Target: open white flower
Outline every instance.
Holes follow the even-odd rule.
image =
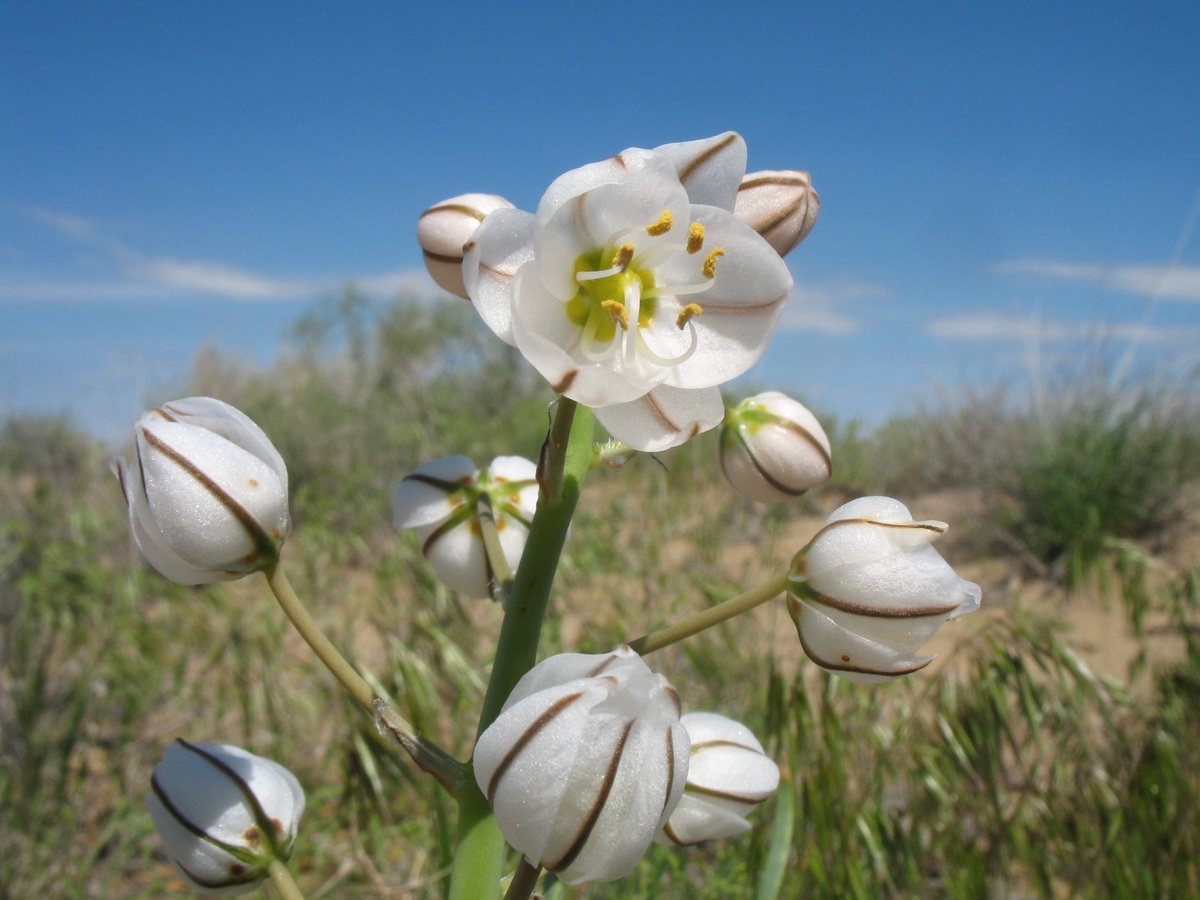
[[[479,496],[487,494],[504,556],[510,568],[516,569],[523,552],[539,491],[534,463],[518,456],[498,457],[486,468],[478,470],[468,457],[458,456],[428,462],[406,477],[393,494],[393,512],[395,528],[416,528],[423,550],[443,584],[469,598],[483,599],[492,595],[493,574],[480,532]]]
[[[707,140],[667,145],[651,150],[635,148],[564,174],[550,185],[535,214],[502,208],[488,215],[464,249],[464,286],[485,321],[500,338],[517,347],[557,392],[597,410],[597,416],[613,436],[637,449],[665,449],[719,423],[723,413],[716,387],[743,373],[760,358],[791,292],[792,278],[778,254],[754,229],[731,214],[745,167],[745,142],[732,131]]]
[[[250,892],[268,875],[268,868],[273,860],[286,861],[292,853],[297,827],[305,805],[305,795],[295,776],[282,765],[234,746],[178,740],[170,746],[152,774],[152,790],[145,798],[152,820],[178,874],[192,888],[204,894],[231,896]]]
[[[914,521],[907,507],[895,499],[876,496],[856,499],[835,510],[812,541],[795,557],[788,579],[788,605],[806,655],[822,668],[853,681],[868,683],[888,681],[923,668],[934,658],[917,654],[946,620],[967,614],[980,607],[980,587],[959,577],[931,545],[949,527],[941,521]]]
[[[680,723],[678,695],[663,676],[653,673],[633,650],[624,645],[607,654],[561,654],[539,663],[518,682],[496,720],[479,736],[473,763],[477,783],[487,797],[506,841],[534,864],[555,872],[564,883],[613,880],[629,874],[677,805],[688,774],[689,735]]]

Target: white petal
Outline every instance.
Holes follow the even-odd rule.
[[[655,273],[662,285],[698,284],[705,280],[700,272],[706,253],[720,248],[726,252],[716,260],[715,276],[708,291],[680,297],[681,301],[698,303],[704,311],[690,320],[698,334],[698,348],[691,358],[675,367],[667,383],[680,387],[707,387],[721,384],[743,373],[762,356],[792,291],[793,281],[785,263],[757,233],[728,213],[712,207],[694,207],[691,215],[707,229],[703,250],[695,254],[676,254]]]
[[[222,888],[213,886],[246,878],[246,866],[232,855],[212,844],[200,839],[172,816],[153,793],[148,793],[144,798],[156,831],[168,849],[171,861],[179,877],[191,888],[201,893],[222,896],[234,896],[250,892],[258,887],[265,873],[250,872],[250,881]]]
[[[687,779],[689,787],[723,795],[735,801],[751,805],[760,802],[773,794],[779,785],[779,770],[777,765],[760,750],[729,744],[704,744],[692,736],[693,745]]]
[[[720,424],[725,412],[719,389],[686,390],[661,384],[638,399],[631,402],[596,409],[595,413],[602,426],[616,439],[635,449],[650,452],[659,452],[684,443],[696,435]]]
[[[471,241],[464,247],[463,274],[465,289],[483,320],[494,333],[507,343],[513,344],[511,317],[513,297],[513,280],[519,268],[533,258],[533,238],[536,220],[532,214],[516,209],[500,209],[488,215],[474,233]]]
[[[747,151],[744,139],[735,132],[727,132],[707,139],[663,145],[655,148],[655,152],[663,154],[671,161],[687,191],[691,203],[714,206],[729,211],[733,211],[741,179],[746,171]]]
[[[870,639],[849,629],[808,603],[791,597],[789,603],[805,653],[818,665],[852,681],[863,683],[881,683],[923,668],[934,657],[921,657],[903,647],[893,647]],[[911,647],[914,642],[911,638],[903,642]],[[889,621],[877,618],[876,623]]]
[[[472,522],[468,520],[443,531],[440,526],[422,526],[416,530],[422,542],[424,554],[434,567],[440,581],[449,588],[470,599],[485,599],[491,596],[486,553],[481,537],[472,527]]]
[[[282,457],[267,436],[255,422],[235,407],[216,399],[207,397],[191,397],[165,403],[161,409],[185,424],[195,425],[218,434],[267,463],[273,470],[286,491],[288,482],[287,469]]]
[[[687,713],[681,717],[681,722],[687,730],[693,746],[719,741],[733,743],[756,750],[763,754],[763,747],[751,730],[741,723],[717,713],[702,711]]]
[[[743,816],[748,810],[717,798],[685,792],[663,830],[655,839],[661,843],[674,843],[682,845],[698,844],[705,841],[734,836],[750,830],[752,826]]]
[[[393,493],[393,524],[397,529],[430,525],[443,521],[454,513],[460,504],[452,502],[443,488],[437,485],[427,483],[424,479],[432,479],[443,482],[456,483],[473,480],[476,470],[474,463],[467,457],[461,455],[436,460],[423,464],[403,480]]]

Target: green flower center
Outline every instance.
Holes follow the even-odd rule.
[[[644,327],[651,323],[657,304],[652,292],[656,285],[652,271],[629,265],[619,270],[599,278],[580,280],[578,293],[566,304],[566,312],[571,321],[581,328],[587,328],[590,321],[594,341],[605,344],[616,337],[618,324],[625,330],[630,326],[626,300],[634,291],[640,300],[637,306],[637,327]],[[617,267],[615,263],[622,253],[619,247],[615,252],[606,248],[601,248],[582,254],[574,264],[574,273],[598,272]]]

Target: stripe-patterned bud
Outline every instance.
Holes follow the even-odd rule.
[[[422,213],[418,221],[417,234],[427,270],[433,279],[441,288],[461,298],[468,299],[462,273],[463,248],[485,217],[497,209],[512,208],[512,204],[498,195],[484,194],[464,194],[436,204]]]
[[[688,845],[744,833],[752,827],[745,817],[759,803],[771,796],[778,787],[780,776],[778,766],[765,753],[761,744],[747,727],[720,714],[709,712],[695,712],[682,716],[681,721],[689,735],[691,746],[687,782],[682,799],[657,838],[658,842]]]
[[[789,500],[827,481],[831,474],[831,452],[829,440],[817,419],[805,406],[781,393],[770,390],[746,399],[726,413],[718,445],[719,462],[726,478],[738,492],[755,501],[773,503]]]
[[[518,682],[497,719],[482,733],[474,753],[474,770],[478,784],[487,797],[506,841],[534,864],[555,872],[564,883],[616,880],[629,874],[678,804],[687,778],[689,738],[680,722],[678,694],[662,676],[652,672],[635,652],[624,645],[605,655],[561,654],[538,664]]]
[[[180,584],[197,584],[236,579],[274,564],[290,528],[286,465],[268,438],[252,420],[230,405],[211,398],[197,397],[174,401],[145,412],[135,427],[135,459],[116,458],[113,465],[125,492],[133,537],[142,554],[164,576]]]
[[[152,820],[180,877],[193,889],[207,895],[233,896],[251,892],[266,876],[273,860],[286,861],[292,852],[297,827],[305,805],[305,795],[295,776],[283,766],[234,746],[178,740],[170,746],[152,774],[152,790],[145,798]]]
[[[762,171],[747,174],[742,178],[734,208],[734,216],[745,222],[766,239],[781,257],[789,253],[804,240],[814,227],[819,211],[819,196],[812,187],[809,173],[801,171]]]
[[[934,658],[917,654],[945,621],[972,612],[980,606],[980,587],[959,577],[930,544],[949,528],[943,521],[915,521],[901,502],[887,497],[863,497],[835,509],[813,540],[794,558],[788,580],[789,608],[805,652],[818,666],[856,682],[884,682],[921,669]]]

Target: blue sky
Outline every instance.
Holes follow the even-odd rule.
[[[1195,366],[1200,357],[1200,57],[1200,5],[1190,2],[727,4],[708,3],[539,3],[75,2],[16,0],[0,10],[0,412],[69,410],[106,437],[121,435],[146,402],[183,379],[194,352],[207,341],[268,361],[294,318],[349,280],[377,296],[426,287],[413,231],[418,213],[439,199],[470,191],[497,193],[528,209],[558,173],[622,150],[738,130],[748,139],[751,169],[800,168],[811,172],[823,206],[814,234],[788,259],[798,286],[781,328],[751,379],[807,397],[822,409],[875,422],[930,397],[933,386],[1022,379],[1035,358],[1062,359],[1101,339],[1138,365]]]

